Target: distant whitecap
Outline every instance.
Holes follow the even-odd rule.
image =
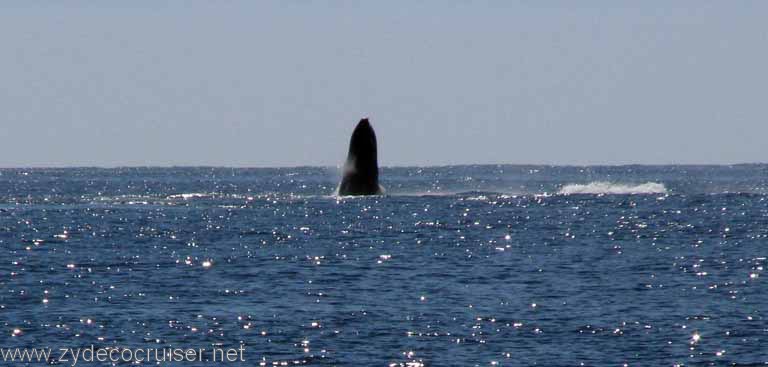
[[[629,184],[614,183],[601,181],[584,184],[569,184],[562,187],[557,193],[562,195],[581,194],[590,194],[607,195],[614,194],[667,194],[667,189],[663,183],[649,182],[635,185]]]

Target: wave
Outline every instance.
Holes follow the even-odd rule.
[[[200,193],[194,192],[192,193],[185,193],[168,195],[169,200],[170,199],[182,199],[187,200],[195,198],[206,198],[214,196],[214,194],[210,193]]]
[[[602,181],[598,181],[585,184],[568,184],[562,187],[557,193],[562,195],[581,194],[596,194],[600,195],[623,194],[667,194],[667,189],[663,183],[649,182],[634,185],[630,184],[613,183]]]

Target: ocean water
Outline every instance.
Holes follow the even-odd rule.
[[[766,365],[768,354],[768,165],[730,166],[633,166],[611,167],[480,166],[384,168],[381,174],[386,196],[342,199],[333,195],[339,176],[337,168],[232,169],[228,168],[0,169],[0,348],[53,348],[48,364],[73,365],[58,359],[57,348],[242,348],[245,361],[226,364],[254,366],[579,366]],[[210,361],[177,363],[177,365],[221,365]],[[79,366],[110,364],[80,361]]]

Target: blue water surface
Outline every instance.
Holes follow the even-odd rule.
[[[380,174],[388,194],[374,197],[334,197],[338,176],[337,168],[118,168],[0,169],[0,348],[236,348],[243,344],[245,361],[232,365],[385,366],[586,366],[768,365],[768,165],[732,166],[632,166],[610,167],[476,166],[384,168]],[[211,361],[178,365],[216,365]],[[51,358],[47,363],[69,365]]]

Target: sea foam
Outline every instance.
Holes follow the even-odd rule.
[[[562,187],[557,194],[567,195],[574,194],[667,194],[667,190],[664,184],[653,182],[648,182],[641,184],[625,184],[600,181],[586,184],[568,184]]]

